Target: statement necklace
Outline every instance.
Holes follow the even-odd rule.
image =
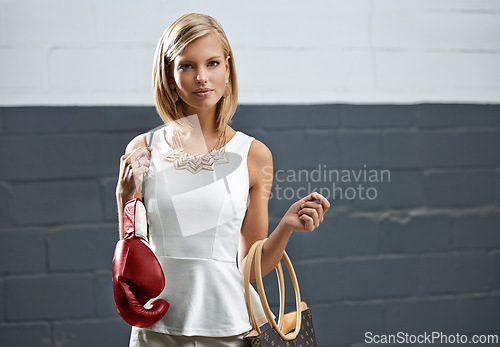
[[[220,164],[229,163],[229,158],[226,152],[225,153],[226,144],[220,149],[213,149],[208,153],[197,155],[192,155],[184,152],[180,138],[180,135],[178,131],[174,131],[174,135],[172,137],[174,143],[174,147],[165,156],[166,160],[174,163],[174,168],[178,170],[186,169],[192,173],[195,174],[199,172],[203,169],[207,170],[214,171],[217,165]],[[225,138],[226,131],[224,130],[219,139],[219,144],[221,138]]]

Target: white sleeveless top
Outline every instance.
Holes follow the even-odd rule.
[[[243,276],[237,267],[237,255],[241,226],[248,204],[249,182],[247,160],[250,145],[254,138],[238,131],[226,145],[229,163],[218,164],[214,171],[204,170],[194,174],[186,170],[177,170],[164,157],[171,148],[165,139],[165,126],[153,133],[150,170],[143,186],[144,197],[149,227],[150,244],[163,269],[166,283],[164,291],[159,295],[171,304],[163,319],[148,329],[173,335],[228,336],[241,334],[252,329],[244,297]],[[267,323],[257,292],[250,285],[252,304],[259,324]]]

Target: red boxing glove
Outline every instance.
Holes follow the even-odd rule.
[[[113,289],[115,302],[119,315],[129,324],[141,328],[150,327],[160,320],[165,314],[169,308],[169,303],[161,298],[151,302],[152,307],[147,310],[144,306],[149,300],[161,294],[165,285],[165,280],[162,268],[154,253],[149,247],[147,239],[147,224],[145,208],[141,200],[136,198],[127,202],[124,207],[123,222],[124,239],[118,241],[115,249],[113,263]]]

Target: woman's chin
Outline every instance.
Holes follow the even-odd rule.
[[[184,101],[183,102],[185,111],[189,111],[189,113],[195,113],[198,111],[208,111],[213,110],[216,108],[218,100],[210,100],[206,99],[208,100],[197,100],[193,101],[189,100],[189,104]]]

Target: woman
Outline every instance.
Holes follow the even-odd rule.
[[[124,203],[133,198],[136,190],[143,195],[148,217],[150,243],[162,266],[166,281],[165,289],[160,296],[172,305],[163,319],[150,328],[132,328],[130,346],[243,346],[243,337],[251,328],[244,299],[242,273],[249,249],[255,241],[266,238],[268,233],[268,203],[272,182],[273,163],[271,151],[261,142],[229,126],[237,104],[237,84],[233,53],[223,30],[217,21],[209,16],[191,12],[180,17],[169,26],[162,36],[157,47],[153,69],[153,84],[157,111],[167,125],[149,134],[139,135],[128,144],[125,155],[121,156],[120,175],[116,191],[120,223],[120,237],[122,237],[122,216]],[[268,273],[278,264],[292,231],[311,231],[318,227],[330,205],[326,198],[317,193],[311,193],[291,206],[265,244],[262,262],[264,275]],[[260,323],[265,323],[265,318],[256,293],[252,290],[252,301]],[[139,183],[143,172],[148,175],[143,192]]]

